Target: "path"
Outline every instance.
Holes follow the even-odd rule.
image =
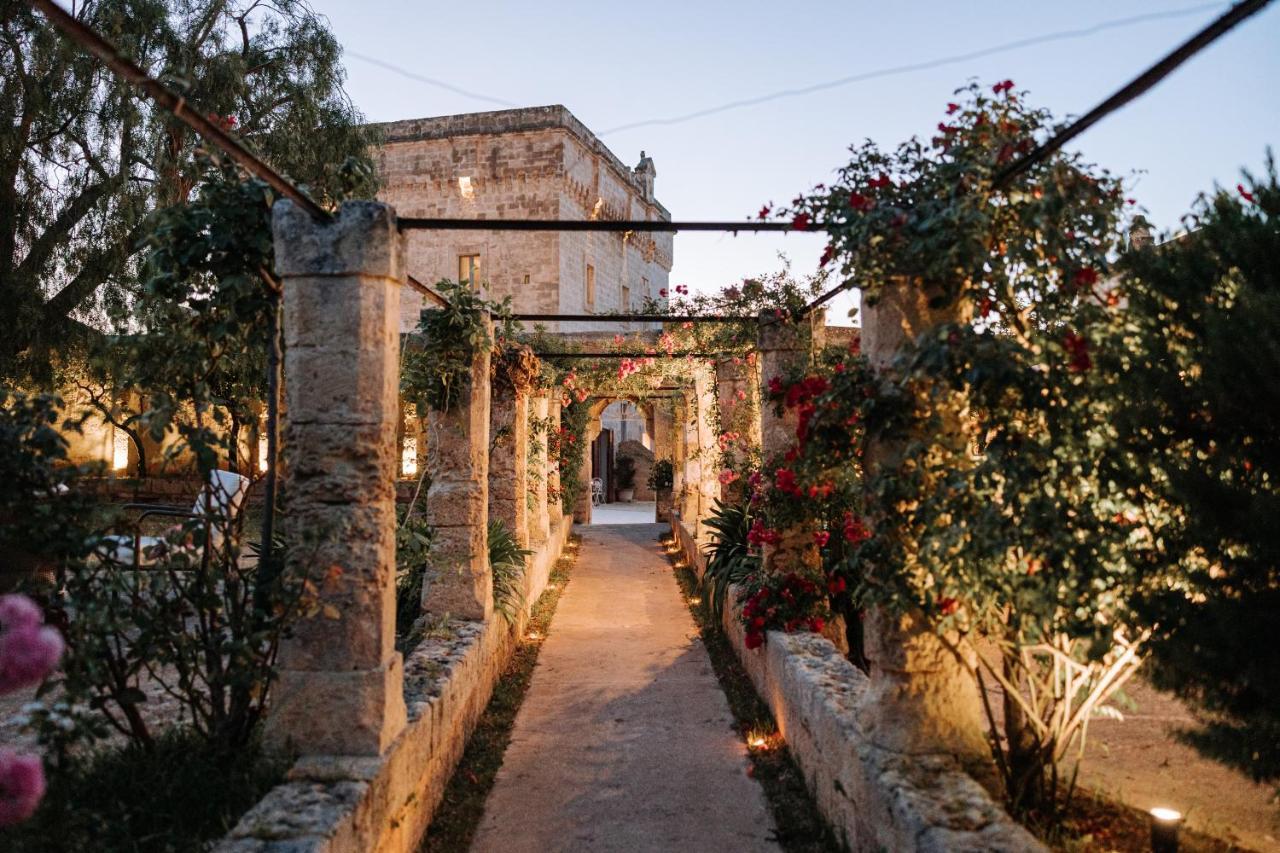
[[[474,842],[472,851],[690,851],[743,853],[778,850],[762,788],[748,776],[746,751],[676,581],[657,541],[662,525],[632,525],[584,527],[578,560],[555,615]]]

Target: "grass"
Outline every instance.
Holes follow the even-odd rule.
[[[570,541],[569,552],[558,561],[550,574],[549,585],[534,605],[525,635],[518,642],[514,653],[495,686],[493,695],[468,742],[463,756],[447,786],[443,798],[420,848],[423,853],[448,853],[468,849],[482,817],[484,804],[502,764],[516,716],[529,687],[543,639],[549,634],[551,621],[565,586],[568,582],[580,538],[575,534]],[[536,633],[538,640],[524,639]]]
[[[675,574],[695,621],[721,687],[727,698],[740,732],[748,746],[751,763],[749,772],[763,787],[776,827],[776,840],[786,853],[823,853],[841,849],[830,828],[822,817],[805,783],[803,775],[791,756],[768,707],[759,697],[749,676],[739,661],[728,637],[713,617],[707,597],[700,588],[696,574],[688,568],[677,568]],[[671,536],[664,536],[663,543],[670,544]]]
[[[212,753],[191,730],[174,729],[161,736],[150,751],[133,746],[106,748],[61,769],[49,771],[49,787],[39,810],[27,822],[0,831],[0,848],[9,853],[162,853],[202,850],[207,842],[222,837],[243,814],[283,778],[287,763],[266,758],[255,746],[230,755]]]

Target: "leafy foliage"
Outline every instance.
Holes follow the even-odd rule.
[[[519,546],[518,542],[500,519],[490,519],[488,526],[488,555],[491,568],[495,610],[500,613],[511,626],[516,624],[524,604],[523,587],[525,560],[532,552]]]
[[[825,591],[814,581],[793,572],[784,574],[769,572],[761,572],[748,577],[741,595],[744,604],[740,616],[745,629],[745,644],[748,649],[758,648],[764,644],[767,631],[780,629],[792,633],[802,628],[814,632],[822,632],[828,613]]]
[[[743,584],[760,569],[760,557],[748,539],[752,521],[749,502],[733,504],[717,500],[705,523],[713,539],[704,549],[708,558],[702,581],[715,624],[719,624],[730,586]]]
[[[649,488],[655,490],[668,490],[672,488],[674,483],[674,465],[670,459],[660,459],[655,461],[650,470],[647,482]]]
[[[423,516],[414,514],[411,507],[407,509],[398,508],[398,521],[396,533],[396,635],[401,640],[409,637],[414,624],[421,615],[423,587],[432,538],[432,530]]]
[[[131,84],[103,72],[98,60],[71,46],[23,0],[0,1],[0,108],[14,119],[0,127],[0,174],[6,176],[0,196],[0,300],[12,310],[10,327],[0,350],[0,375],[47,378],[50,350],[66,351],[68,341],[87,342],[92,336],[76,321],[88,320],[100,328],[112,314],[125,317],[138,290],[138,249],[150,230],[149,215],[157,209],[185,204],[204,177],[201,143],[193,132],[135,93]],[[322,204],[347,191],[371,196],[373,180],[367,150],[374,137],[344,94],[340,48],[321,17],[302,0],[274,2],[187,0],[104,0],[75,5],[76,17],[103,34],[143,68],[181,90],[188,104],[214,116],[269,162],[306,186]]]
[[[487,320],[491,317],[496,323],[499,340],[512,340],[517,328],[511,316],[510,297],[499,303],[487,299],[467,282],[441,280],[435,287],[447,303],[442,308],[423,309],[416,333],[404,348],[400,387],[406,398],[439,411],[448,411],[471,384],[475,354],[497,346],[489,330]]]
[[[1280,193],[1273,159],[1261,180],[1247,176],[1235,193],[1220,191],[1200,201],[1189,220],[1193,233],[1163,245],[1129,253],[1122,262],[1124,307],[1102,329],[1098,367],[1114,377],[1116,393],[1126,401],[1114,418],[1116,447],[1143,460],[1140,487],[1169,509],[1161,516],[1140,518],[1139,524],[1154,528],[1161,560],[1177,560],[1185,570],[1175,582],[1148,586],[1138,609],[1154,628],[1152,677],[1204,709],[1203,725],[1189,736],[1198,747],[1262,780],[1280,780],[1280,649],[1274,640],[1275,614],[1280,607],[1280,536],[1274,523],[1280,510],[1280,382],[1280,282],[1274,262],[1280,251]]]
[[[636,462],[634,458],[629,456],[619,456],[615,461],[613,473],[616,487],[622,490],[634,488],[636,473]]]

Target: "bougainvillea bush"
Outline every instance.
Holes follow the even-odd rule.
[[[831,239],[823,261],[862,284],[865,301],[919,299],[938,322],[874,374],[852,369],[826,378],[842,393],[813,395],[823,419],[862,425],[867,515],[839,571],[851,581],[859,605],[923,613],[946,641],[967,646],[982,635],[994,642],[973,674],[1004,688],[1004,714],[987,707],[993,728],[1004,718],[993,749],[1015,812],[1051,806],[1059,795],[1059,765],[1081,748],[1088,720],[1136,668],[1148,629],[1132,608],[1135,597],[1172,568],[1157,551],[1149,520],[1167,511],[1135,486],[1142,461],[1115,442],[1116,377],[1095,369],[1101,343],[1096,331],[1122,304],[1109,277],[1109,262],[1121,250],[1126,204],[1120,181],[1071,154],[1055,153],[999,188],[995,177],[1052,130],[1051,119],[1005,81],[987,89],[971,84],[946,106],[935,137],[910,140],[889,153],[870,143],[857,148],[833,187],[819,187],[787,212],[803,222],[821,222]]]

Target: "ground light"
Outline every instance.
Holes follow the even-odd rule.
[[[1179,812],[1170,808],[1158,807],[1150,810],[1151,822],[1151,848],[1154,853],[1176,853],[1179,847],[1178,835],[1183,815]]]

